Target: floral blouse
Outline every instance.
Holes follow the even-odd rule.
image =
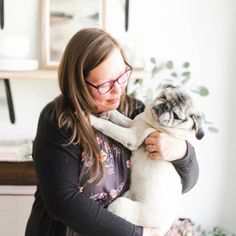
[[[103,162],[105,169],[105,176],[104,181],[98,184],[96,182],[90,183],[87,182],[87,177],[88,169],[91,165],[93,163],[85,158],[85,153],[82,153],[79,181],[79,191],[83,193],[105,207],[106,207],[116,198],[122,195],[128,188],[130,181],[130,169],[131,171],[130,160],[131,152],[122,145],[114,140],[102,134],[101,132],[97,131],[96,135],[97,139],[101,152],[101,161]]]

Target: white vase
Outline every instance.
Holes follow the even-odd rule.
[[[0,36],[0,59],[26,59],[29,53],[30,46],[29,43],[29,39],[28,37],[8,36]]]

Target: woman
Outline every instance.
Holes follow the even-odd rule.
[[[39,120],[37,132],[33,147],[33,154],[38,180],[38,184],[35,199],[26,229],[26,236],[64,236],[77,235],[100,236],[147,236],[155,234],[155,229],[144,228],[132,224],[109,212],[106,208],[110,202],[125,192],[129,186],[129,177],[130,171],[129,160],[131,152],[115,141],[92,128],[87,115],[92,114],[96,115],[117,108],[122,112],[132,118],[144,110],[144,105],[140,102],[125,95],[125,89],[132,70],[127,61],[123,51],[117,41],[104,31],[99,29],[85,29],[76,33],[67,45],[59,69],[59,81],[61,94],[45,107],[41,113]],[[183,185],[183,192],[187,191],[196,183],[198,176],[198,166],[193,147],[188,143],[158,132],[154,132],[144,141],[150,158],[164,158],[172,162],[181,177]]]

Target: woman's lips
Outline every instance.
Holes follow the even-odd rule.
[[[115,104],[119,102],[120,100],[120,98],[117,98],[113,99],[109,99],[109,102],[113,104]]]

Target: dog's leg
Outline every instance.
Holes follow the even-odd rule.
[[[133,150],[137,149],[138,145],[137,144],[139,140],[137,140],[137,135],[135,129],[136,128],[128,128],[119,126],[107,120],[102,119],[92,115],[89,116],[91,125],[106,135],[114,139],[122,144],[126,147],[131,150]]]
[[[124,197],[120,197],[118,198],[108,206],[108,210],[115,214],[132,223],[138,225],[142,225],[142,221],[141,223],[139,217],[141,213],[140,211],[141,209],[139,205],[140,203]]]
[[[151,222],[150,224],[149,220],[145,220],[150,216],[148,216],[148,212],[150,212],[150,209],[146,210],[144,205],[143,207],[142,202],[136,201],[123,197],[119,197],[113,202],[108,206],[108,210],[117,215],[136,225],[142,226],[150,228],[155,228],[155,230],[152,235],[158,236],[162,236],[164,235],[163,231],[157,228],[155,224],[156,223]]]
[[[132,119],[129,118],[124,115],[118,111],[117,110],[113,110],[109,112],[110,115],[109,120],[114,123],[123,127],[130,127],[132,122]]]
[[[99,117],[100,118],[111,121],[113,123],[119,125],[123,127],[130,127],[132,122],[132,119],[129,118],[124,115],[117,110],[110,110],[112,111],[108,111],[100,114]]]

